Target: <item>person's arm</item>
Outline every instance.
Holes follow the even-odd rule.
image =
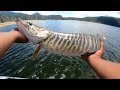
[[[101,44],[101,49],[96,52],[96,53],[86,56],[81,56],[85,59],[86,59],[96,73],[100,78],[109,79],[120,79],[120,64],[118,63],[113,62],[105,60],[101,58],[104,51],[104,46],[102,42]]]
[[[6,51],[10,48],[12,44],[16,42],[20,43],[24,43],[28,41],[26,37],[25,38],[24,34],[21,33],[21,31],[20,33],[16,27],[15,29],[14,29],[9,32],[0,32],[0,58],[4,55]]]

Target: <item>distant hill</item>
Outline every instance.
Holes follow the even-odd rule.
[[[0,11],[1,16],[2,15],[11,16],[19,16],[24,15],[24,16],[29,14],[20,13],[16,13],[11,11]]]
[[[66,20],[70,19],[68,20],[74,20],[85,21],[98,23],[105,24],[113,26],[120,27],[120,18],[111,17],[101,16],[99,17],[92,17],[78,18],[70,18],[72,17],[64,18]]]
[[[87,17],[83,18],[69,17],[63,17],[60,15],[42,15],[38,13],[35,13],[31,15],[26,14],[22,13],[18,13],[10,11],[0,11],[0,23],[11,21],[14,21],[16,17],[18,17],[24,20],[50,20],[48,19],[57,20],[72,20],[85,21],[99,23],[105,24],[113,26],[120,27],[120,18],[110,17],[101,16],[99,17]]]
[[[16,17],[18,17],[24,20],[39,20],[52,19],[62,19],[64,18],[60,15],[42,15],[38,13],[35,13],[31,15],[21,13],[17,13],[10,11],[0,11],[0,22],[4,22],[11,21],[15,20]]]

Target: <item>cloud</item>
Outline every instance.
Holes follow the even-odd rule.
[[[75,14],[72,16],[79,17],[85,17],[98,16],[107,16],[120,17],[120,14],[118,12],[120,11],[74,11],[71,13]]]

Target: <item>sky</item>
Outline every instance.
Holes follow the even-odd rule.
[[[40,13],[42,15],[62,15],[64,17],[76,17],[80,18],[87,17],[100,16],[111,16],[109,17],[113,16],[111,17],[116,17],[120,18],[120,11],[12,11],[14,12],[18,12],[25,13],[30,15],[34,13]]]

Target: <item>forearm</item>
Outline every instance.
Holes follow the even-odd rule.
[[[1,38],[0,43],[0,59],[4,54],[10,47],[15,41],[17,37],[17,31],[12,31],[8,32],[0,32],[0,40]]]
[[[119,78],[120,80],[120,64],[109,61],[103,59],[97,58],[91,58],[93,59],[89,59],[88,61],[92,68],[94,69],[98,76],[100,76],[100,78],[111,79],[115,79]]]

